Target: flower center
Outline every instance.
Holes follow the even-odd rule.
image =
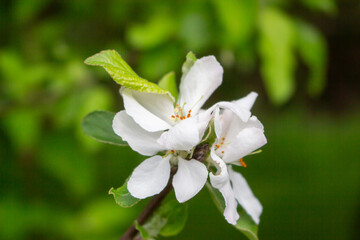
[[[226,145],[230,144],[229,142],[225,142],[226,138],[224,137],[222,137],[222,138],[218,140],[218,142],[215,146],[215,150],[216,150],[218,154],[222,156],[225,152],[223,149],[219,149]]]
[[[172,121],[185,120],[183,119],[190,118],[191,116],[191,110],[192,112],[191,108],[187,113],[184,111],[184,107],[186,103],[184,103],[184,105],[182,107],[177,104],[176,103],[176,108],[174,110],[174,115],[170,115],[172,116],[170,117]]]

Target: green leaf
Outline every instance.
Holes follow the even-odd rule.
[[[127,208],[131,207],[138,203],[141,200],[132,196],[129,192],[127,188],[127,186],[128,178],[123,185],[119,188],[116,189],[112,188],[109,190],[109,194],[112,194],[114,197],[115,201],[118,205],[122,207]]]
[[[115,82],[123,86],[137,91],[161,94],[168,94],[171,98],[171,94],[167,91],[161,88],[156,84],[148,81],[138,76],[130,67],[121,57],[115,50],[105,50],[86,59],[85,62],[86,64],[94,66],[100,66],[104,68],[108,72]]]
[[[144,239],[153,239],[160,235],[167,237],[176,235],[181,232],[185,225],[187,218],[187,204],[180,204],[176,199],[172,199],[163,203],[160,207],[146,223],[141,226],[136,226],[139,231]]]
[[[112,127],[112,123],[115,113],[104,111],[94,111],[86,116],[83,120],[82,125],[83,132],[87,135],[93,138],[98,141],[111,144],[122,146],[127,146],[127,143],[122,140],[119,136],[115,134]]]
[[[235,48],[244,45],[251,37],[254,31],[257,18],[257,1],[251,0],[212,0],[215,6],[215,10],[223,31],[221,35],[223,39],[224,44],[228,47]]]
[[[178,92],[176,84],[175,73],[173,72],[171,72],[167,74],[158,82],[159,87],[160,87],[170,92],[171,94],[175,99],[176,100],[178,96]]]
[[[327,52],[326,41],[318,30],[312,26],[303,22],[299,22],[297,25],[297,43],[298,49],[300,56],[308,67],[310,72],[307,89],[308,89],[308,93],[312,96],[316,96],[320,94],[324,88],[326,84],[326,76],[327,56]]]
[[[258,231],[258,227],[253,221],[249,215],[243,210],[242,209],[238,212],[240,216],[240,217],[237,223],[234,227],[243,233],[248,239],[253,240],[257,240],[259,239],[257,235]],[[208,183],[206,183],[206,185],[215,204],[221,213],[222,214],[223,214],[225,207],[225,203],[223,198],[220,192],[214,188]]]
[[[336,0],[315,0],[317,1],[311,0],[301,0],[302,3],[306,6],[311,9],[316,10],[322,11],[328,14],[335,14],[337,11],[337,7],[335,1]]]
[[[177,29],[176,24],[173,17],[165,15],[154,14],[147,22],[130,26],[126,34],[127,41],[134,47],[141,50],[145,50],[153,48],[167,41],[175,31]]]
[[[197,59],[193,52],[190,51],[186,56],[186,60],[183,65],[182,68],[182,73],[183,73],[181,78],[181,82],[182,81],[190,70],[192,66],[193,66]]]
[[[293,95],[295,88],[294,70],[295,66],[295,56],[294,52],[295,48],[295,32],[293,20],[278,9],[268,8],[261,12],[260,21],[260,39],[259,50],[262,63],[261,66],[261,72],[265,82],[265,86],[271,101],[275,104],[280,105],[285,103]]]
[[[155,239],[151,237],[145,228],[141,226],[138,222],[139,221],[135,221],[135,227],[139,232],[142,238],[142,239],[147,240],[153,240]]]
[[[188,205],[179,203],[177,200],[173,200],[173,201],[165,205],[163,210],[162,217],[167,217],[167,221],[164,227],[160,230],[160,235],[167,237],[172,236],[174,236],[180,233],[184,227],[186,223],[187,217],[187,206]]]

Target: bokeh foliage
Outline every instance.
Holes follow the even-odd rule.
[[[214,54],[225,68],[224,84],[209,101],[229,100],[241,97],[251,90],[261,92],[259,101],[253,111],[264,123],[269,143],[262,154],[249,158],[248,167],[243,173],[264,207],[259,233],[260,239],[350,239],[355,235],[358,207],[359,179],[358,142],[359,138],[358,113],[337,114],[319,111],[310,114],[305,107],[307,97],[319,97],[327,83],[328,45],[322,33],[311,19],[294,13],[293,8],[300,8],[325,18],[337,18],[338,10],[334,0],[283,0],[139,1],[97,0],[82,1],[19,0],[0,2],[0,165],[0,239],[117,239],[146,203],[140,203],[133,209],[121,209],[107,193],[111,187],[120,187],[132,170],[143,158],[129,149],[98,143],[84,135],[81,130],[81,120],[88,113],[95,110],[119,111],[122,105],[117,86],[103,71],[96,71],[82,63],[85,58],[104,49],[116,49],[141,77],[156,82],[167,73],[174,70],[178,80],[186,53],[191,50],[199,56]],[[232,239],[243,236],[228,226],[214,207],[206,190],[189,203],[189,220],[184,230],[176,239]],[[305,64],[306,74],[296,74]],[[310,104],[316,104],[317,98],[312,98]],[[297,88],[304,83],[306,88]]]

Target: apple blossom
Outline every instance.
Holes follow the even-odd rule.
[[[245,211],[249,214],[257,225],[262,211],[262,206],[258,200],[253,194],[246,181],[240,173],[233,171],[231,164],[235,165],[246,166],[242,158],[264,145],[267,141],[264,135],[264,130],[263,126],[255,116],[251,116],[246,122],[242,120],[237,113],[243,111],[250,110],[257,96],[257,93],[251,93],[245,97],[236,101],[217,106],[214,112],[215,115],[214,120],[216,139],[211,149],[210,155],[213,162],[217,169],[216,173],[210,173],[210,180],[212,185],[220,191],[224,198],[226,207],[225,206],[224,215],[227,221],[232,224],[236,224],[239,217],[237,210],[238,204],[242,206]]]
[[[177,165],[178,169],[172,182],[178,202],[184,202],[191,198],[199,192],[206,182],[208,174],[206,166],[202,163],[193,159],[187,160],[191,149],[195,147],[201,141],[211,116],[212,109],[199,112],[201,107],[214,91],[222,82],[223,69],[213,56],[208,56],[197,60],[181,81],[179,99],[175,107],[171,96],[137,91],[122,87],[120,91],[124,101],[125,110],[121,111],[114,116],[113,123],[114,132],[127,142],[132,149],[146,156],[152,156],[141,163],[133,172],[128,182],[128,190],[134,197],[142,199],[159,193],[166,185],[169,179],[171,165]],[[165,156],[154,155],[162,151],[168,151]]]

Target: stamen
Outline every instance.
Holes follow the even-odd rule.
[[[173,115],[171,115],[171,119],[175,119],[175,116]]]
[[[177,113],[176,118],[179,118],[179,115]]]
[[[190,112],[189,114],[188,112],[187,118],[190,118],[191,116]]]
[[[220,148],[220,145],[218,144],[214,145],[217,147],[215,148]]]
[[[224,151],[220,152],[223,154],[224,154]]]
[[[222,139],[224,142],[225,138],[225,137],[223,137]]]
[[[176,152],[174,150],[170,150],[172,151],[170,152],[174,154]]]
[[[239,161],[240,163],[243,167],[247,167],[247,166],[243,160],[243,159],[242,157]]]

